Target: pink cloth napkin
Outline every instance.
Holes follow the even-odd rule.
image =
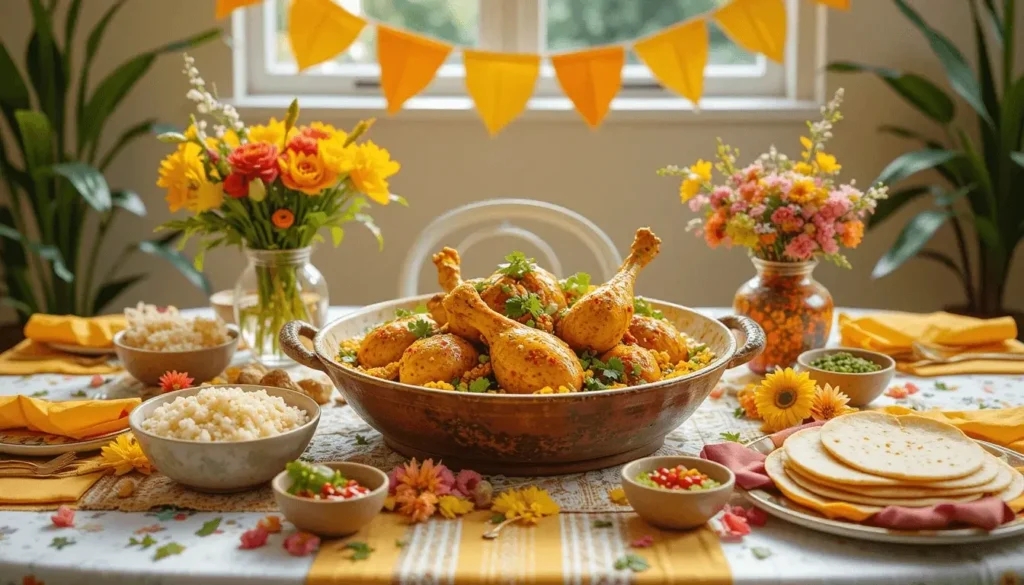
[[[964,524],[991,530],[1014,519],[1015,515],[1003,500],[995,497],[988,497],[967,503],[948,503],[920,508],[889,506],[867,519],[866,523],[883,528],[899,530],[922,530],[939,529],[958,524]],[[706,445],[700,453],[700,457],[722,464],[734,472],[737,485],[748,490],[775,486],[763,467],[766,456],[734,442]],[[816,422],[774,433],[771,437],[777,449],[781,447],[787,437],[801,429],[824,424]]]

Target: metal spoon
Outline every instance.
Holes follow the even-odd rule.
[[[516,518],[510,518],[505,520],[493,528],[482,534],[482,537],[485,539],[492,540],[498,538],[502,529],[506,526],[514,522],[515,522]]]

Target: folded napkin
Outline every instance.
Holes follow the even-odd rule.
[[[1018,498],[1008,504],[995,497],[985,498],[965,503],[948,503],[922,508],[913,508],[897,506],[889,506],[867,518],[863,518],[864,522],[879,527],[898,530],[924,530],[944,528],[956,524],[967,524],[991,530],[1014,519],[1016,513],[1024,509],[1024,497]],[[748,490],[775,486],[764,467],[765,455],[734,442],[706,445],[700,453],[701,457],[721,464],[731,469],[736,476],[736,484]],[[781,431],[770,436],[777,449],[781,447],[787,437],[799,430],[824,423],[817,422]],[[860,514],[843,513],[842,508],[850,508],[838,502],[835,506],[836,515],[842,517],[854,517]]]
[[[34,341],[46,343],[59,343],[94,348],[112,348],[114,335],[127,327],[124,315],[109,315],[87,318],[70,315],[53,315],[37,313],[31,316],[24,329],[25,337]]]
[[[79,475],[52,479],[48,478],[41,479],[16,477],[12,478],[0,478],[0,506],[41,506],[78,501],[107,471],[106,470]]]
[[[919,359],[914,356],[912,344],[918,342],[959,349],[964,353],[1024,353],[1024,344],[1016,340],[1017,328],[1012,317],[981,319],[942,312],[923,314],[896,312],[883,312],[857,317],[840,314],[838,320],[842,345],[885,353],[897,360],[897,369],[913,375],[924,376],[967,374],[1024,374],[1024,361],[973,360],[944,364],[914,364]]]
[[[27,339],[0,355],[0,375],[29,375],[50,373],[54,374],[81,375],[107,374],[119,372],[122,368],[117,365],[112,365],[108,356],[83,356],[58,351],[43,343]]]
[[[993,443],[1024,454],[1024,406],[1001,409],[986,409],[966,411],[917,411],[901,406],[888,406],[879,410],[895,415],[912,414],[941,421],[955,426],[972,438]]]
[[[53,402],[22,395],[0,397],[0,430],[21,428],[79,439],[111,433],[128,427],[128,414],[142,402],[139,398]]]

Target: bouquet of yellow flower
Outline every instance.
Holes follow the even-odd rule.
[[[190,116],[191,123],[185,133],[167,133],[160,136],[161,142],[177,144],[177,149],[160,163],[158,186],[167,189],[166,200],[172,212],[186,210],[190,216],[166,222],[160,228],[180,230],[184,235],[181,245],[193,236],[201,239],[195,263],[201,271],[206,250],[219,246],[238,245],[257,251],[301,250],[324,240],[323,231],[329,231],[335,247],[343,240],[343,224],[354,221],[365,225],[383,245],[382,234],[365,210],[369,205],[368,198],[384,206],[393,200],[405,206],[405,200],[389,193],[388,179],[399,170],[399,163],[391,160],[389,152],[368,140],[360,142],[373,120],[360,122],[349,132],[318,122],[298,126],[299,102],[293,101],[282,121],[272,118],[266,124],[244,125],[234,107],[219,101],[200,76],[192,57],[185,55],[185,71],[191,87],[186,96],[196,104],[197,115]],[[300,291],[299,267],[256,265],[256,298],[246,317],[255,322],[250,339],[240,319],[243,335],[259,357],[261,350],[278,353],[277,334],[282,324],[291,319],[313,320]]]

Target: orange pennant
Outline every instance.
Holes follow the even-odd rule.
[[[709,38],[706,24],[703,19],[694,19],[671,27],[635,43],[633,48],[638,57],[644,62],[663,86],[682,95],[695,104],[699,102],[703,91],[704,71],[708,58]]]
[[[237,9],[243,7],[255,4],[260,2],[263,0],[217,0],[215,8],[215,18],[219,20],[224,18]]]
[[[850,9],[850,0],[813,0],[818,3],[834,9],[846,11]]]
[[[452,45],[398,30],[382,25],[377,25],[378,60],[381,68],[381,86],[388,103],[388,112],[393,114],[400,110],[404,102],[424,89],[433,79],[438,69],[445,61],[452,50]]]
[[[736,44],[749,51],[763,54],[774,61],[782,63],[784,56],[787,23],[784,0],[734,0],[714,13],[714,18],[723,30]]]
[[[466,72],[466,86],[490,135],[494,136],[524,110],[531,96],[539,74],[540,64],[540,56],[533,54],[509,54],[465,49],[463,53]]]
[[[625,62],[625,49],[619,45],[551,56],[551,60],[559,82],[564,92],[587,123],[594,129],[598,126],[609,111],[610,103],[621,87],[622,68]]]
[[[330,0],[292,0],[289,16],[289,37],[293,53],[300,71],[312,66],[332,59],[350,46],[358,36],[366,24],[366,20],[349,12]]]

